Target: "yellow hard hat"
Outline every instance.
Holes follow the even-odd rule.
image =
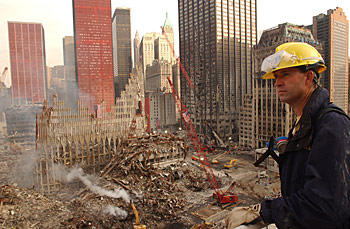
[[[327,68],[323,59],[319,52],[315,48],[310,45],[306,43],[298,42],[289,42],[281,45],[276,48],[276,52],[269,56],[264,59],[261,68],[261,70],[266,73],[261,77],[264,79],[275,79],[274,72],[278,70],[287,68],[300,66],[304,66],[308,67],[318,73],[324,72]]]

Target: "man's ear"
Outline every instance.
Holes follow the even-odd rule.
[[[313,71],[311,70],[310,70],[306,72],[307,81],[311,83],[313,83],[313,80],[315,76]]]

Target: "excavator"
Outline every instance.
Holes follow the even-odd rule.
[[[140,221],[139,217],[138,212],[132,200],[131,199],[130,205],[134,213],[135,217],[135,223],[133,225],[133,229],[146,229],[146,225],[140,223]]]

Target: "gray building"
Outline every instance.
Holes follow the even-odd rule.
[[[178,7],[179,15],[180,57],[183,65],[194,87],[192,88],[186,78],[186,74],[181,73],[181,96],[183,101],[189,110],[197,131],[204,133],[209,131],[205,124],[206,122],[219,133],[222,138],[226,139],[234,134],[235,139],[238,140],[238,109],[243,103],[244,95],[252,92],[253,59],[252,50],[257,41],[256,12],[257,14],[256,0],[236,0],[220,1],[212,0],[208,1],[202,0],[178,0]]]
[[[133,46],[134,44],[134,68],[137,68],[140,63],[141,63],[140,58],[140,37],[138,31],[136,31]]]
[[[125,90],[125,86],[128,82],[129,76],[132,70],[131,44],[131,29],[130,8],[116,8],[113,15],[112,20],[112,27],[113,49],[113,55],[114,75],[115,93],[116,97],[120,97],[121,92]]]
[[[169,83],[167,79],[169,77],[172,81],[172,73],[173,71],[171,63],[165,60],[154,60],[152,65],[148,65],[146,69],[146,77],[145,90],[150,91],[155,91],[157,90],[168,93],[171,93],[171,91]]]
[[[349,22],[347,19],[345,14],[341,8],[337,7],[336,9],[331,9],[327,11],[327,15],[321,14],[313,17],[313,33],[316,39],[324,44],[325,61],[327,66],[327,69],[323,78],[321,78],[321,84],[330,91],[330,100],[336,104],[345,111],[348,112],[349,100],[349,69],[348,65],[349,29]]]
[[[75,56],[74,41],[74,37],[72,36],[65,36],[63,39],[63,49],[64,65],[65,71],[64,78],[67,80],[72,81],[76,81],[75,70]]]
[[[160,130],[168,130],[172,131],[176,130],[178,123],[176,117],[176,113],[175,102],[172,94],[164,92],[157,90],[153,91],[146,91],[145,96],[149,101],[149,106],[150,128],[151,131]]]

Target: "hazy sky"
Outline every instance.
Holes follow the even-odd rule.
[[[63,64],[63,56],[62,37],[73,35],[73,23],[72,0],[0,0],[0,72],[5,66],[9,66],[8,34],[7,25],[7,21],[12,21],[33,22],[42,23],[45,31],[46,59],[48,67]],[[327,10],[336,8],[337,6],[342,7],[349,21],[350,18],[350,0],[344,0],[257,0],[257,7],[258,31],[270,28],[282,23],[288,22],[299,25],[307,25],[312,24],[312,17],[320,13],[327,13]],[[170,21],[173,25],[175,32],[175,48],[178,48],[178,23],[177,0],[111,0],[112,4],[112,15],[116,7],[127,7],[131,8],[131,26],[132,32],[131,36],[133,40],[136,30],[138,30],[141,36],[147,32],[160,32],[160,26],[164,23],[166,12],[168,12]]]

